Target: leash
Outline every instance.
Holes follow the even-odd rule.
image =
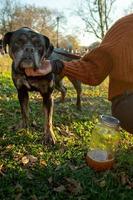
[[[75,54],[62,52],[61,51],[57,51],[54,49],[53,51],[58,54],[63,55],[69,58],[76,59],[80,59],[82,57],[80,56]]]

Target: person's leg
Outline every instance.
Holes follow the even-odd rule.
[[[113,100],[112,101],[112,115],[118,119],[120,120],[120,124],[122,128],[128,132],[133,134],[133,94],[124,94],[123,96],[116,98]]]

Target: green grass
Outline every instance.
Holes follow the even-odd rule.
[[[16,199],[27,200],[59,200],[63,199],[72,200],[131,200],[133,196],[133,137],[124,131],[120,133],[122,138],[116,158],[116,163],[112,170],[103,172],[96,172],[87,166],[85,160],[85,155],[87,151],[89,141],[93,127],[99,114],[110,114],[110,104],[107,99],[107,82],[95,88],[83,85],[82,100],[82,111],[77,111],[75,104],[76,102],[76,92],[66,78],[65,82],[67,85],[67,96],[64,104],[60,103],[60,94],[55,91],[54,96],[55,101],[53,121],[54,131],[57,138],[57,144],[54,146],[43,146],[41,141],[43,130],[43,118],[41,97],[35,93],[30,93],[30,121],[31,123],[29,131],[21,130],[15,131],[14,128],[18,123],[21,117],[17,94],[12,82],[10,73],[7,72],[1,68],[0,85],[0,200],[12,200]],[[26,163],[23,161],[24,157],[30,155],[31,161]],[[68,132],[70,136],[63,135]],[[7,63],[10,63],[7,57]]]

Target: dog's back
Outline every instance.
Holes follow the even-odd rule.
[[[52,53],[49,57],[48,59],[51,60],[56,60],[58,59],[63,61],[67,61],[76,60],[80,58],[80,56],[69,53],[68,51],[62,48],[54,48],[53,52]],[[70,77],[67,77],[73,85],[76,91],[77,95],[77,99],[76,104],[78,109],[80,110],[81,108],[81,82],[78,80],[74,79]],[[64,101],[64,99],[66,95],[66,88],[63,83],[62,80],[65,77],[62,75],[57,75],[55,79],[55,88],[61,92],[61,97],[62,95],[61,99],[63,103]]]

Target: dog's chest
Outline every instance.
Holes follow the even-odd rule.
[[[20,74],[12,73],[12,78],[15,85],[18,90],[22,88],[24,88],[29,91],[38,91],[42,93],[46,93],[53,90],[54,86],[54,79],[53,74],[50,74],[46,76],[42,77],[27,77],[23,74],[24,75]]]
[[[30,85],[31,89],[32,90],[36,90],[41,92],[42,93],[46,93],[50,90],[48,89],[52,89],[54,86],[54,81],[53,80],[49,80],[37,79],[32,79],[28,78],[28,84]]]

